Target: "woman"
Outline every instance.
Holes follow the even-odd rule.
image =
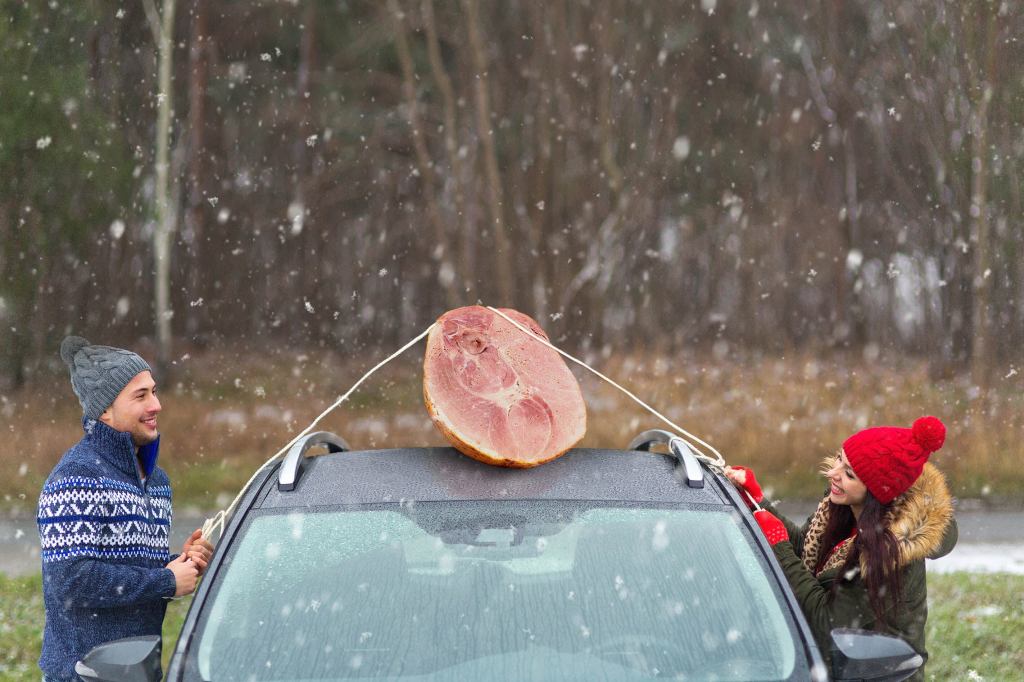
[[[925,559],[946,555],[956,543],[957,533],[951,498],[941,473],[926,459],[944,443],[945,427],[935,416],[917,419],[911,428],[882,427],[866,429],[848,438],[835,456],[827,460],[824,472],[831,489],[802,528],[776,516],[771,507],[754,514],[790,583],[824,656],[828,657],[831,630],[838,627],[872,629],[901,637],[926,658],[925,625],[927,614]],[[725,475],[760,505],[764,499],[753,472],[744,467],[726,467]],[[912,679],[924,679],[923,667]]]

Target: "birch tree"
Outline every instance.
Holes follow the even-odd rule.
[[[169,301],[170,279],[170,244],[176,216],[175,207],[170,205],[169,143],[171,130],[172,94],[171,74],[173,62],[173,37],[175,0],[163,0],[162,12],[158,13],[153,0],[143,0],[154,42],[157,46],[158,76],[155,173],[156,179],[154,212],[155,228],[153,236],[153,245],[155,264],[155,311],[158,346],[158,362],[162,375],[168,370],[171,351],[171,321],[173,314]]]

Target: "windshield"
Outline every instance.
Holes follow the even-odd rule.
[[[314,513],[266,514],[250,519],[202,614],[190,654],[190,667],[207,680],[340,679],[451,680],[519,679],[626,680],[656,678],[771,680],[789,678],[796,664],[794,633],[762,564],[730,512],[672,508],[586,507],[568,502],[434,503],[348,508]]]

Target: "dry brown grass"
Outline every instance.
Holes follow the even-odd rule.
[[[591,364],[626,386],[677,423],[716,446],[730,463],[750,465],[777,496],[813,497],[823,489],[816,465],[851,433],[866,426],[884,424],[909,425],[918,415],[933,414],[944,420],[949,429],[946,447],[932,459],[948,476],[956,496],[1020,501],[1024,487],[1024,473],[1019,465],[1024,437],[1024,381],[1019,374],[1000,380],[994,389],[979,392],[966,377],[934,382],[921,362],[869,363],[850,355],[787,357],[748,356],[723,362],[708,354],[593,357]],[[368,353],[358,360],[344,359],[334,352],[285,350],[271,352],[207,352],[179,361],[170,385],[162,387],[162,463],[174,482],[176,508],[198,507],[203,511],[224,506],[255,469],[331,403],[386,353]],[[0,500],[11,513],[32,514],[40,485],[62,452],[80,437],[79,410],[64,373],[55,374],[0,400]],[[421,395],[421,349],[413,349],[368,380],[352,399],[324,419],[318,427],[338,433],[359,448],[446,444],[429,421]],[[588,404],[588,432],[581,446],[624,447],[638,431],[663,425],[613,388],[574,365]]]

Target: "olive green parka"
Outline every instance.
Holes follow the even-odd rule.
[[[814,575],[802,561],[805,535],[812,517],[801,527],[780,516],[788,531],[789,541],[778,542],[773,549],[827,662],[829,657],[830,631],[835,628],[855,628],[878,631],[902,638],[927,659],[925,643],[925,625],[927,617],[926,558],[934,559],[949,553],[956,544],[958,533],[953,514],[952,499],[942,474],[929,462],[913,486],[895,501],[887,516],[887,524],[900,546],[901,596],[899,603],[886,608],[884,625],[876,621],[862,576],[864,564],[841,576],[839,567]],[[839,580],[834,599],[829,599],[833,583]],[[924,679],[924,667],[911,680]],[[830,552],[831,547],[820,550]]]

